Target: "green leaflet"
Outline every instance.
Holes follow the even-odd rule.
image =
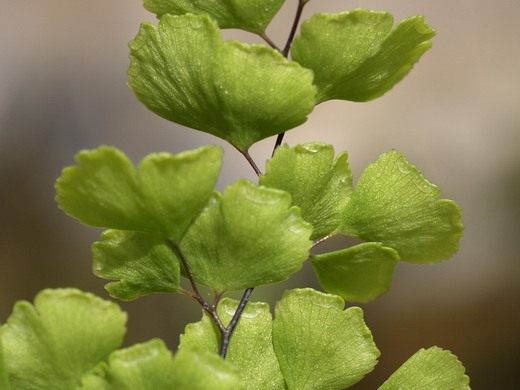
[[[94,268],[94,273],[98,276],[106,279],[118,281],[106,284],[106,288],[112,296],[120,299],[129,300],[152,293],[167,292],[175,292],[179,289],[180,275],[180,268],[179,261],[163,239],[148,235],[143,233],[113,230],[108,230],[103,233],[100,241],[95,242],[92,247]]]
[[[322,293],[309,289],[296,289],[285,293],[283,297],[276,305],[273,327],[273,344],[288,390],[338,390],[351,386],[363,378],[376,364],[379,353],[373,341],[371,333],[364,323],[362,309],[355,307],[343,310],[344,302],[340,297]]]
[[[182,389],[204,390],[208,389],[227,390],[239,389],[240,385],[235,369],[219,358],[202,352],[184,351],[180,352],[173,358],[171,353],[161,340],[155,339],[144,343],[135,345],[131,347],[113,352],[110,356],[107,364],[103,364],[101,368],[84,379],[82,390],[151,390]]]
[[[166,153],[149,154],[136,169],[124,153],[115,148],[103,146],[93,150],[83,151],[76,155],[77,166],[65,168],[56,183],[57,201],[61,209],[71,216],[88,225],[125,230],[132,230],[156,234],[179,241],[190,225],[207,203],[213,191],[221,166],[222,151],[219,147],[208,146],[174,155]]]
[[[144,7],[161,18],[164,14],[181,15],[188,13],[197,14],[207,14],[216,20],[221,28],[236,28],[246,30],[258,34],[264,32],[266,28],[283,4],[285,0],[176,0],[144,0]]]
[[[465,369],[456,356],[445,350],[436,347],[432,347],[428,349],[422,349],[417,352],[409,359],[395,372],[390,377],[378,390],[422,389],[463,390],[469,390],[469,378],[465,374]]]
[[[262,45],[249,45],[236,42],[224,42],[215,22],[205,15],[188,15],[179,16],[165,15],[161,19],[158,27],[145,23],[131,45],[131,64],[129,70],[129,84],[139,99],[152,111],[164,118],[195,129],[210,133],[226,140],[244,152],[255,142],[297,126],[305,121],[308,114],[313,110],[316,90],[312,83],[312,72],[286,59],[279,53]]]
[[[394,150],[381,155],[378,160],[367,167],[358,182],[347,208],[343,230],[346,234],[353,235],[367,241],[380,242],[397,250],[402,260],[415,263],[429,263],[436,262],[451,256],[457,251],[463,228],[459,208],[453,201],[439,198],[439,189],[425,179],[418,169],[401,154]]]
[[[0,389],[6,390],[10,390],[10,386],[8,382],[7,370],[6,369],[4,361],[4,356],[2,343],[1,332],[0,334]],[[0,329],[1,331],[1,326]]]
[[[68,390],[76,388],[80,383],[82,376],[92,369],[111,352],[120,346],[125,332],[126,314],[121,311],[117,305],[76,289],[59,289],[57,290],[45,290],[38,294],[33,305],[24,301],[18,302],[7,322],[0,329],[0,336],[3,346],[8,380],[13,389],[36,390]]]
[[[267,304],[259,302],[249,302],[246,307],[231,340],[227,356],[227,360],[237,368],[241,376],[241,382],[246,390],[284,389],[284,380],[272,345],[272,317]],[[188,324],[185,329],[185,333],[181,335],[180,346],[181,351],[187,348],[209,351],[217,354],[219,349],[220,341],[219,333],[209,316],[204,312],[202,320],[196,323]],[[224,324],[228,324],[235,312],[239,302],[225,297],[219,304],[218,313]]]
[[[422,17],[412,17],[404,20],[393,30],[393,18],[389,13],[357,9],[353,11],[334,14],[317,14],[302,24],[301,35],[295,39],[292,49],[292,58],[303,66],[314,71],[315,78],[314,82],[318,88],[318,102],[334,99],[357,101],[366,101],[379,97],[389,90],[405,76],[420,58],[431,46],[431,40],[436,34],[426,23]]]
[[[285,145],[278,148],[272,159],[268,161],[266,173],[259,181],[263,185],[287,191],[291,194],[294,204],[300,207],[304,219],[313,225],[313,232],[312,239],[319,239],[337,230],[342,223],[344,212],[352,191],[352,175],[348,163],[348,153],[342,153],[334,162],[334,150],[331,145],[319,143],[309,143],[292,147]]]
[[[360,244],[343,250],[312,256],[312,265],[318,276],[321,287],[327,292],[338,295],[347,301],[364,302],[371,301],[387,291],[390,287],[394,270],[400,255],[394,249],[384,246],[380,243],[371,242]]]
[[[312,227],[302,219],[298,207],[291,207],[291,196],[283,191],[255,185],[245,180],[240,180],[228,187],[222,195],[216,194],[207,207],[200,215],[182,241],[181,246],[195,280],[218,292],[231,291],[284,280],[299,269],[308,256],[312,243],[309,238],[312,232]]]

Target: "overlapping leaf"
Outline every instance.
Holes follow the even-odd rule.
[[[290,192],[294,204],[300,207],[304,219],[313,225],[313,232],[312,239],[317,239],[325,236],[335,231],[341,225],[345,209],[352,191],[352,175],[348,163],[348,157],[346,153],[341,154],[334,162],[334,150],[331,145],[318,143],[310,143],[291,147],[285,145],[278,148],[274,156],[267,164],[266,174],[260,180],[260,184]]]
[[[398,251],[402,260],[417,263],[426,263],[437,262],[450,256],[457,251],[462,232],[462,227],[459,207],[452,201],[439,198],[439,188],[427,181],[416,167],[407,161],[403,155],[393,150],[381,155],[378,160],[366,168],[355,189],[347,208],[343,231],[347,234],[357,236],[367,241],[379,242]]]
[[[180,351],[174,358],[161,340],[155,339],[132,347],[116,351],[111,354],[107,363],[102,365],[96,372],[84,378],[82,390],[151,390],[182,389],[205,390],[209,388],[219,390],[233,390],[241,388],[235,369],[217,356],[213,356],[207,353],[190,351]]]
[[[228,351],[227,358],[238,370],[241,376],[241,381],[247,390],[276,389],[284,390],[284,380],[272,345],[272,317],[267,304],[259,302],[249,302],[246,307],[231,340]],[[180,350],[189,348],[200,349],[218,354],[220,342],[219,333],[209,316],[205,312],[202,321],[187,325],[185,332],[181,337]],[[218,306],[218,312],[224,324],[228,324],[235,312],[238,305],[237,301],[230,299],[223,299]]]
[[[175,292],[179,289],[180,277],[180,268],[179,261],[164,240],[144,233],[113,230],[108,230],[102,234],[101,240],[94,243],[92,249],[93,253],[94,273],[103,278],[117,281],[106,284],[106,288],[112,296],[126,300],[131,300],[150,293],[160,293]]]
[[[389,90],[405,76],[420,58],[431,46],[431,40],[435,34],[422,17],[412,17],[404,20],[393,30],[393,17],[388,13],[358,9],[353,11],[334,14],[316,14],[302,25],[301,35],[295,39],[292,49],[292,58],[303,66],[313,70],[315,75],[314,81],[318,88],[318,102],[335,99],[357,101],[366,101],[379,97]]]
[[[376,298],[387,291],[390,287],[394,270],[400,255],[394,249],[384,246],[380,243],[369,242],[341,250],[317,255],[312,257],[312,265],[318,276],[321,287],[327,292],[338,295],[347,301],[367,302]]]
[[[159,17],[163,16],[164,14],[181,15],[188,13],[197,14],[207,14],[216,20],[221,28],[236,28],[241,29],[255,33],[260,33],[264,32],[266,28],[283,4],[285,0],[199,0],[195,1],[191,0],[144,0],[144,4],[145,8],[154,13]]]
[[[428,349],[421,349],[409,359],[395,372],[390,377],[378,390],[422,389],[438,389],[461,390],[469,390],[469,378],[465,374],[465,369],[456,356],[445,350],[436,347],[432,347]]]
[[[35,299],[34,306],[25,301],[19,302],[15,305],[13,312],[7,321],[0,329],[0,337],[4,351],[7,376],[12,389],[67,390],[76,388],[80,383],[81,377],[92,369],[111,352],[120,346],[125,332],[126,314],[121,311],[117,305],[75,289],[60,289],[58,290],[43,290]]]
[[[241,180],[227,188],[222,195],[217,194],[195,222],[186,235],[181,244],[182,249],[186,257],[195,280],[219,292],[236,290],[284,280],[299,269],[308,256],[312,243],[309,239],[312,233],[312,227],[302,219],[298,208],[291,205],[291,196],[286,192],[261,186],[256,186],[246,180]]]
[[[308,288],[288,291],[276,306],[273,327],[273,339],[274,347],[288,390],[338,390],[351,386],[372,370],[376,363],[379,353],[373,341],[371,333],[364,323],[361,309],[356,307],[343,310],[344,302],[340,297],[322,293]]]
[[[139,99],[152,111],[164,118],[195,129],[210,133],[226,140],[242,151],[247,150],[250,145],[262,139],[292,128],[304,122],[314,106],[316,90],[312,83],[312,72],[286,59],[279,53],[262,45],[248,45],[236,42],[224,42],[216,24],[208,16],[187,14],[182,16],[166,15],[162,17],[158,27],[145,23],[131,45],[131,63],[129,71],[129,84]]]
[[[0,334],[0,389],[9,390],[10,390],[10,386],[8,382],[7,370],[6,369],[4,361],[4,356],[2,343],[1,332]]]
[[[186,230],[204,207],[211,196],[220,171],[222,152],[220,148],[213,146],[204,147],[174,155],[166,153],[158,153],[147,156],[136,169],[124,153],[114,148],[103,146],[93,150],[80,152],[76,157],[77,165],[65,168],[56,183],[57,199],[60,207],[68,214],[87,224],[95,226],[152,233],[180,241]]]

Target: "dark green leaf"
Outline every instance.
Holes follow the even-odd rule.
[[[276,306],[273,327],[273,339],[274,347],[288,390],[338,390],[351,386],[363,378],[376,364],[379,353],[373,341],[371,333],[364,323],[361,308],[353,307],[343,310],[344,301],[338,296],[321,293],[311,289],[298,289],[286,292]]]
[[[291,196],[286,192],[261,186],[256,186],[245,180],[240,180],[231,186],[221,195],[216,195],[195,222],[182,241],[181,246],[186,257],[195,280],[219,292],[236,290],[284,280],[299,269],[308,256],[312,243],[309,238],[312,232],[312,227],[302,219],[298,208],[291,206]]]
[[[108,230],[103,233],[100,241],[95,242],[92,246],[94,267],[94,273],[103,278],[117,281],[106,284],[106,288],[112,296],[126,300],[131,300],[150,293],[175,292],[179,289],[180,275],[180,268],[178,260],[164,240],[144,233],[112,230]]]
[[[76,157],[77,165],[65,168],[56,183],[57,199],[60,207],[68,214],[89,225],[124,230],[131,230],[152,233],[177,240],[181,238],[190,225],[207,203],[213,191],[221,166],[222,150],[214,146],[204,147],[174,155],[163,153],[151,154],[144,159],[136,170],[124,153],[114,148],[103,146],[96,149],[78,153]]]
[[[347,207],[344,232],[361,238],[367,241],[380,242],[397,250],[402,260],[417,263],[428,263],[437,262],[452,255],[457,251],[462,232],[460,210],[454,202],[439,198],[439,189],[424,178],[420,171],[401,154],[394,150],[381,155],[378,160],[365,169],[358,183]]]
[[[261,177],[260,182],[263,185],[284,190],[290,193],[294,204],[300,207],[304,219],[313,225],[313,232],[312,239],[322,238],[338,229],[342,222],[345,209],[352,191],[352,177],[348,162],[348,157],[346,153],[341,154],[334,162],[334,148],[329,144],[309,143],[290,148],[286,145],[279,147],[274,156],[267,164],[267,170],[265,176]]]
[[[292,47],[292,58],[303,66],[313,70],[315,75],[315,83],[318,87],[318,102],[335,99],[357,101],[366,101],[379,97],[389,90],[405,76],[420,58],[431,46],[431,40],[436,34],[426,23],[422,17],[412,17],[404,20],[394,29],[392,16],[388,13],[358,9],[353,11],[334,14],[317,14],[303,24],[300,36],[296,38]]]
[[[327,292],[338,295],[348,301],[363,302],[371,301],[387,291],[390,287],[395,266],[400,257],[394,249],[384,246],[380,243],[371,242],[361,244],[342,250],[322,254],[312,257],[312,265],[318,276],[321,287]]]
[[[158,27],[145,23],[131,45],[131,63],[129,71],[129,84],[139,99],[152,111],[164,118],[195,129],[203,131],[224,139],[243,151],[257,141],[295,127],[304,122],[314,106],[316,90],[312,83],[312,72],[286,59],[279,53],[262,45],[249,45],[236,42],[224,42],[215,22],[205,15],[187,15],[179,16],[165,15],[161,20]]]

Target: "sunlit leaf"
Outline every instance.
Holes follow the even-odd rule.
[[[284,390],[284,380],[272,345],[272,317],[267,304],[259,302],[249,302],[246,307],[234,332],[229,347],[226,359],[234,365],[239,371],[244,388],[248,390],[277,389]],[[196,323],[188,324],[185,329],[185,333],[181,336],[180,349],[190,348],[201,349],[217,354],[220,346],[220,334],[209,316],[204,312],[202,320]],[[218,312],[224,324],[227,325],[233,316],[238,305],[237,301],[225,298],[219,303]]]
[[[56,290],[43,290],[35,299],[34,306],[24,301],[18,302],[7,322],[0,329],[0,336],[3,346],[8,379],[13,389],[64,390],[74,389],[80,384],[82,376],[92,369],[111,352],[120,346],[125,332],[126,314],[121,311],[117,305],[75,289],[60,289]]]
[[[180,16],[164,15],[157,27],[147,23],[143,24],[139,33],[131,44],[131,63],[129,71],[129,84],[139,99],[152,111],[164,118],[195,129],[203,131],[224,139],[243,151],[257,141],[292,128],[304,122],[314,106],[316,90],[312,83],[312,72],[286,59],[279,53],[263,45],[249,45],[236,42],[224,42],[215,22],[205,15],[186,15]]]
[[[409,359],[395,372],[390,377],[378,390],[423,389],[456,390],[469,390],[469,377],[465,375],[465,369],[456,356],[445,350],[436,347],[432,347],[428,349],[421,349]]]
[[[197,14],[207,14],[216,20],[221,28],[236,28],[246,30],[255,33],[262,33],[284,3],[284,0],[199,0],[195,1],[191,0],[144,0],[144,4],[145,8],[154,13],[159,17],[163,16],[164,14],[181,15],[188,13]]]
[[[405,76],[420,58],[431,46],[431,41],[435,33],[422,17],[412,17],[404,20],[394,28],[392,16],[388,13],[357,9],[353,11],[333,14],[317,14],[302,24],[301,35],[295,39],[292,49],[292,58],[305,67],[313,70],[315,75],[315,83],[318,87],[318,101],[337,99],[356,101],[366,101],[379,97],[389,90]]]
[[[312,227],[302,219],[298,208],[291,206],[291,196],[286,192],[261,186],[256,186],[245,180],[241,180],[227,188],[222,195],[217,194],[195,222],[182,241],[181,246],[195,280],[219,292],[236,290],[284,280],[299,269],[308,256],[312,243],[309,238],[312,232]]]
[[[427,263],[436,262],[449,257],[457,251],[463,228],[459,208],[453,201],[439,198],[439,189],[424,178],[420,171],[401,154],[394,150],[381,155],[378,160],[365,169],[355,189],[347,208],[344,229],[345,233],[357,236],[367,241],[380,242],[397,250],[402,260],[417,263]]]
[[[292,147],[285,145],[278,148],[273,158],[268,161],[266,174],[259,180],[262,185],[287,191],[291,194],[294,204],[300,207],[304,219],[313,225],[313,232],[312,239],[317,239],[325,236],[335,231],[342,222],[344,212],[352,191],[352,177],[348,162],[348,156],[344,152],[334,161],[334,148],[329,144],[309,143]]]
[[[169,292],[175,292],[179,289],[180,275],[180,266],[178,260],[163,239],[141,233],[124,231],[108,230],[103,233],[100,241],[95,242],[92,246],[94,267],[94,273],[103,278],[117,281],[106,284],[106,288],[112,296],[126,300],[131,300],[150,293]]]
[[[130,230],[153,233],[177,240],[181,238],[189,226],[205,206],[212,194],[221,166],[222,150],[214,146],[208,146],[174,155],[166,153],[157,153],[146,156],[136,170],[125,154],[114,148],[103,146],[96,149],[79,152],[76,157],[77,165],[65,168],[56,183],[57,199],[60,207],[68,214],[89,225],[124,230]]]
[[[8,376],[4,361],[4,355],[3,351],[2,340],[0,336],[0,389],[9,390],[10,390],[10,386],[8,382]],[[1,337],[1,332],[0,335]]]
[[[390,287],[395,266],[400,257],[394,249],[384,246],[380,243],[371,242],[361,244],[342,250],[317,255],[312,257],[312,265],[318,276],[321,287],[327,292],[338,295],[348,301],[363,302],[371,301],[387,291]]]
[[[344,310],[344,301],[338,296],[321,293],[311,289],[297,289],[285,293],[276,306],[273,327],[273,344],[288,390],[339,390],[350,386],[362,379],[376,364],[379,353],[373,341],[371,333],[364,323],[361,308],[353,307]]]

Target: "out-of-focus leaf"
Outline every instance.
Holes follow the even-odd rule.
[[[313,242],[309,240],[313,228],[302,219],[298,208],[291,205],[291,196],[283,191],[255,185],[245,180],[240,180],[228,187],[222,195],[216,195],[192,226],[181,243],[181,246],[195,280],[211,288],[217,292],[232,291],[284,280],[299,269],[308,256]]]
[[[312,82],[312,72],[285,58],[278,52],[263,45],[249,45],[236,42],[224,42],[215,22],[205,15],[188,15],[179,16],[166,15],[162,17],[158,27],[147,23],[143,24],[139,33],[130,45],[131,53],[131,63],[129,71],[129,84],[141,101],[152,111],[164,118],[186,126],[209,133],[226,140],[244,152],[255,142],[297,126],[305,121],[307,116],[314,108],[316,90]]]
[[[431,46],[431,40],[435,34],[434,30],[428,26],[422,17],[413,17],[403,20],[397,27],[393,29],[393,16],[386,12],[379,12],[361,9],[333,14],[317,14],[302,24],[301,35],[295,39],[292,49],[292,58],[305,67],[313,70],[315,75],[315,83],[318,87],[318,102],[334,99],[357,101],[366,101],[379,97],[389,90],[403,78],[420,58]]]
[[[273,344],[288,390],[338,390],[351,386],[363,378],[376,365],[379,352],[373,341],[371,333],[364,323],[361,308],[353,307],[343,310],[344,301],[338,296],[321,293],[311,289],[299,289],[286,292],[276,306],[273,327]]]
[[[398,253],[394,249],[384,246],[380,243],[371,242],[361,244],[341,250],[317,255],[312,257],[312,265],[318,276],[321,287],[327,292],[338,295],[347,301],[364,302],[371,301],[387,291],[390,287],[394,270],[399,257]]]
[[[342,222],[344,213],[352,191],[352,175],[349,167],[347,153],[342,153],[334,162],[334,150],[331,145],[318,143],[310,143],[291,147],[284,145],[278,148],[274,156],[267,164],[267,170],[265,176],[261,177],[260,182],[263,185],[287,191],[291,194],[294,204],[301,208],[302,217],[313,225],[313,232],[312,239],[322,238],[338,229]]]
[[[144,7],[161,18],[164,14],[181,15],[188,13],[197,14],[207,14],[216,20],[221,28],[234,28],[241,29],[255,33],[263,33],[270,22],[283,4],[285,0],[199,0],[195,1],[191,0],[144,0]]]

